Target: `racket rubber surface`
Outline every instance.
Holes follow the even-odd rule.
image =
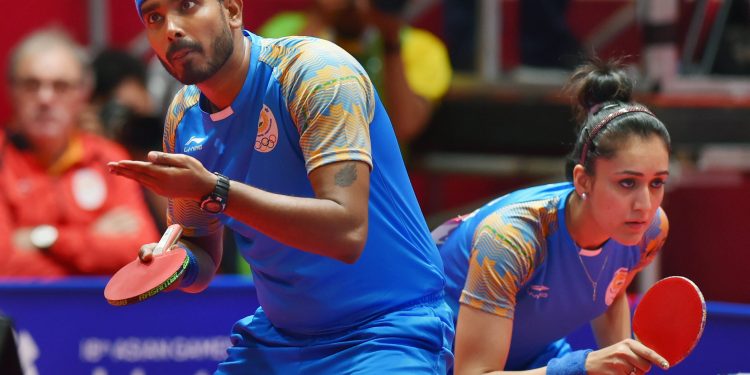
[[[706,318],[706,309],[704,297],[697,286],[687,278],[678,276],[671,276],[663,279],[654,284],[644,295],[636,308],[633,318],[633,330],[637,340],[657,352],[669,362],[670,367],[675,365],[687,357],[698,342],[704,329]]]
[[[181,248],[174,249],[153,257],[152,261],[145,263],[137,258],[116,272],[108,282],[104,290],[104,296],[111,305],[118,306],[123,306],[143,301],[157,294],[171,286],[185,271],[189,263],[189,259],[185,250]]]

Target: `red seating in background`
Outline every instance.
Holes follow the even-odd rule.
[[[750,210],[750,176],[736,173],[704,173],[678,184],[673,191],[668,192],[663,205],[670,219],[670,233],[662,255],[662,276],[681,275],[691,279],[701,288],[706,300],[745,303],[750,303],[750,251],[748,247],[748,240],[750,233],[750,223],[747,216]]]

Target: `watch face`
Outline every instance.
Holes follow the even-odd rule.
[[[223,205],[219,202],[209,199],[207,199],[202,202],[201,207],[204,211],[211,213],[220,213],[223,209]]]

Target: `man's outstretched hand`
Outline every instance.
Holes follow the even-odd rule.
[[[110,173],[132,179],[158,194],[170,198],[182,198],[198,200],[213,191],[217,178],[214,174],[204,168],[200,161],[190,156],[182,154],[174,154],[152,151],[148,155],[148,161],[123,160],[108,163]]]

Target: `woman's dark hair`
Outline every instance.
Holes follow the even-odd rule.
[[[576,142],[566,162],[566,178],[572,182],[574,166],[581,163],[589,175],[595,174],[594,166],[597,159],[602,158],[609,159],[613,157],[622,143],[632,136],[646,138],[655,135],[661,138],[667,150],[671,151],[671,140],[665,125],[645,106],[631,101],[633,84],[622,67],[620,60],[604,61],[594,58],[574,71],[566,88],[575,99],[573,104],[576,121],[580,125]]]

